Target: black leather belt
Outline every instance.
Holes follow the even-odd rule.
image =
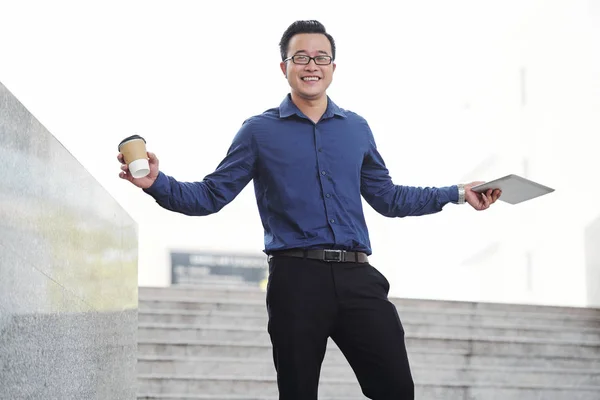
[[[291,249],[289,250],[276,251],[269,254],[269,258],[279,256],[287,256],[305,258],[314,259],[329,262],[343,262],[364,263],[368,263],[368,255],[362,252],[356,252],[341,250],[313,250]]]

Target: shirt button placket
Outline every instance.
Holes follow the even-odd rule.
[[[325,179],[325,177],[330,176],[326,168],[326,164],[323,157],[323,149],[320,142],[321,140],[316,124],[314,128],[315,141],[317,149],[317,160],[320,171],[321,179],[320,179],[323,192],[326,199],[331,199],[332,195],[329,191],[331,183],[330,180],[332,179]],[[331,204],[329,202],[325,202],[325,212],[328,219],[327,219],[330,224],[333,224],[337,221],[332,216]],[[335,235],[335,229],[334,231],[334,237]]]

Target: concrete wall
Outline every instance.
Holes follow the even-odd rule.
[[[585,232],[585,242],[587,285],[587,305],[594,307],[600,307],[600,217],[598,217],[588,226]]]
[[[106,191],[80,164],[25,108],[4,86],[0,83],[0,399],[134,399],[136,394],[137,260],[137,228],[135,223]],[[93,139],[89,149],[93,152]]]

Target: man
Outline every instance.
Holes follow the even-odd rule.
[[[253,178],[257,202],[264,229],[265,251],[269,256],[269,281],[267,290],[268,328],[272,344],[280,399],[317,400],[318,381],[328,337],[334,340],[351,365],[366,396],[378,400],[414,400],[414,388],[404,342],[404,332],[395,307],[387,298],[389,284],[384,276],[368,263],[371,248],[361,203],[361,194],[377,212],[389,217],[401,217],[439,212],[446,203],[468,203],[477,210],[487,209],[501,195],[498,190],[480,195],[470,189],[475,183],[438,188],[419,188],[394,185],[379,153],[367,122],[355,113],[340,108],[326,96],[335,68],[335,42],[318,21],[297,21],[286,30],[280,42],[281,69],[292,90],[279,106],[245,121],[220,165],[201,182],[183,183],[158,171],[158,157],[148,152],[151,170],[147,178],[133,179],[124,164],[120,177],[145,190],[164,208],[189,215],[207,215],[218,211],[235,198]]]

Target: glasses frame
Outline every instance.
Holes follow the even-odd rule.
[[[294,55],[283,60],[283,62],[286,62],[291,60],[294,64],[299,65],[306,65],[310,64],[311,60],[314,61],[315,65],[323,66],[330,65],[331,65],[333,61],[333,57],[326,55],[320,55],[313,57],[311,57],[307,55],[299,54]],[[300,63],[296,62],[295,57],[307,57],[309,62],[305,63]],[[316,58],[328,58],[329,62],[325,64],[321,64],[317,62]]]

